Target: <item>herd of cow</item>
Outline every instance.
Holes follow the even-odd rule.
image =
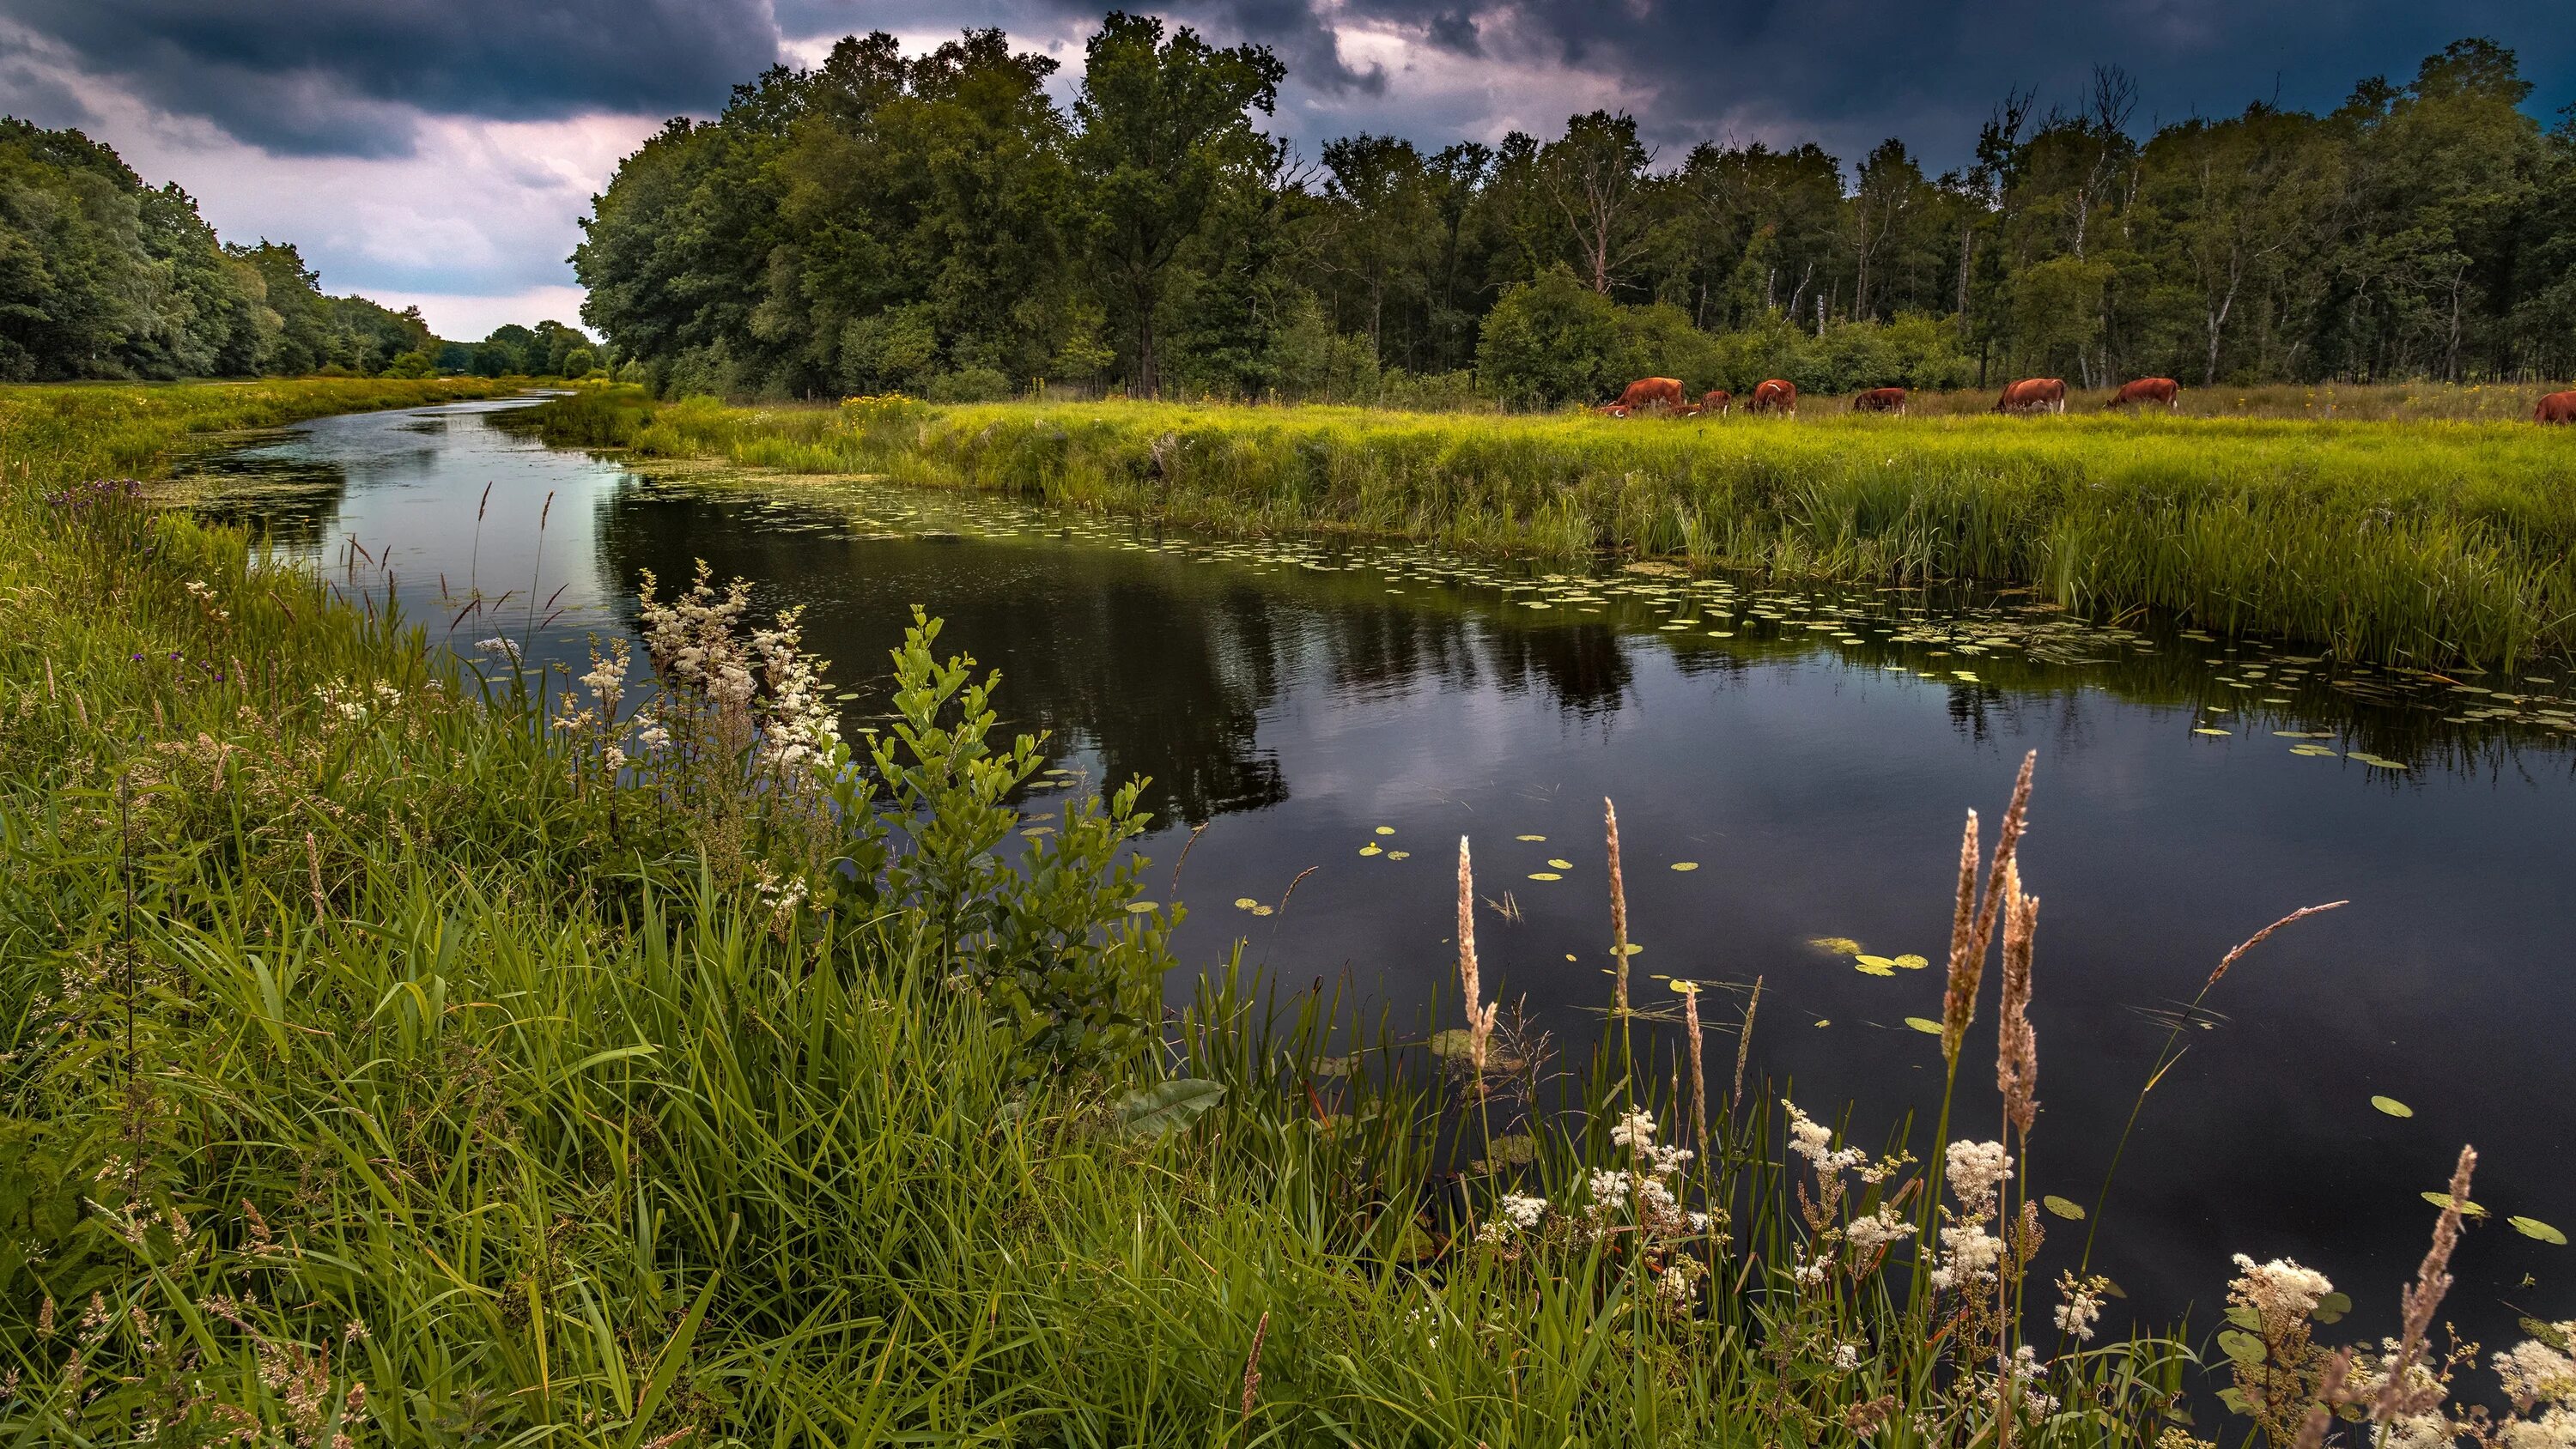
[[[1711,389],[1692,403],[1678,378],[1651,377],[1630,382],[1616,401],[1593,410],[1604,417],[1621,418],[1649,412],[1681,417],[1730,412],[1738,400],[1725,389]],[[2004,388],[1993,409],[1997,413],[2064,413],[2068,388],[2060,378],[2033,378],[2014,381]],[[2173,378],[2151,377],[2124,382],[2105,406],[2106,410],[2152,405],[2178,411],[2180,386]],[[1743,402],[1745,412],[1795,416],[1799,395],[1793,382],[1776,378],[1761,382]],[[1907,412],[1908,389],[1890,386],[1859,391],[1851,401],[1851,411],[1903,415]],[[2541,423],[2576,423],[2576,390],[2551,393],[2540,400],[2533,419]]]

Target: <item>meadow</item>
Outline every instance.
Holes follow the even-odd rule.
[[[2069,610],[2105,620],[2150,607],[2217,634],[2269,634],[2378,664],[2503,666],[2576,648],[2576,434],[2530,426],[2522,390],[2394,388],[2333,391],[2334,419],[2315,414],[2305,388],[2250,395],[2245,416],[2106,415],[2081,398],[2066,416],[2031,418],[1945,411],[1940,397],[1909,418],[1854,416],[1816,398],[1798,418],[1619,419],[1113,401],[934,406],[897,399],[859,399],[838,407],[742,407],[597,392],[555,408],[543,424],[556,440],[800,472],[877,473],[912,483],[996,489],[1160,522],[1261,534],[1331,531],[1410,539],[1462,551],[1586,559],[1605,552],[1808,578],[2027,585]]]
[[[840,741],[792,617],[757,626],[724,580],[647,583],[643,660],[610,643],[576,680],[435,653],[398,608],[364,606],[105,475],[153,473],[202,431],[452,396],[434,383],[0,392],[0,718],[0,1439],[25,1444],[1195,1444],[2107,1444],[2316,1443],[2335,1432],[2425,1444],[2474,1431],[2517,1449],[2564,1443],[2576,1421],[2575,1323],[2548,1324],[2495,1364],[2513,1408],[2492,1420],[2489,1369],[2443,1354],[2433,1331],[2474,1155],[2464,1153],[2396,1343],[2338,1355],[2319,1342],[2350,1301],[2298,1264],[2238,1260],[2224,1325],[2111,1325],[2098,1278],[2033,1274],[2042,1238],[2092,1233],[2115,1200],[2048,1198],[2028,1176],[2039,1062],[2029,1024],[2038,917],[2016,868],[2023,821],[2046,816],[2045,776],[1963,837],[1941,1038],[1946,1086],[1918,1143],[1856,1144],[1746,1069],[1762,998],[1720,984],[1632,1001],[1615,816],[1604,816],[1603,1045],[1556,1089],[1539,1034],[1502,1006],[1462,840],[1457,995],[1419,1024],[1208,962],[1189,1010],[1163,1010],[1181,872],[1123,851],[1142,827],[1131,782],[1089,782],[1041,819],[1013,804],[1040,756],[995,732],[992,681],[920,617],[894,661],[901,719],[861,750]],[[810,417],[818,450],[848,429],[1026,425],[1021,412],[878,407]],[[1950,1089],[1992,1057],[2006,1117],[1952,1135]],[[655,426],[758,416],[687,405]]]

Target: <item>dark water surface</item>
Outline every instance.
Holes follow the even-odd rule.
[[[1482,895],[1520,910],[1479,924],[1486,971],[1579,1061],[1609,984],[1601,799],[1618,800],[1641,993],[1665,994],[1657,974],[1764,988],[1751,1057],[1818,1115],[1852,1102],[1863,1142],[1939,1096],[1939,1043],[1904,1020],[1939,1016],[1939,966],[1873,975],[1814,940],[1843,937],[1878,957],[1942,954],[1962,810],[1996,819],[2023,751],[2040,751],[2024,884],[2043,899],[2035,973],[2042,1115],[2035,1139],[2039,1188],[2088,1204],[2174,1009],[2233,944],[2297,905],[2352,901],[2261,946],[2220,986],[2184,1060],[2153,1093],[2114,1190],[2101,1261],[2141,1312],[2211,1323],[2236,1251],[2320,1267],[2360,1305],[2341,1333],[2386,1332],[2461,1142],[2482,1153],[2474,1197],[2493,1212],[2462,1248],[2447,1316],[2491,1344],[2520,1316],[2576,1313],[2576,1250],[2522,1236],[2508,1214],[2576,1230],[2576,720],[2567,666],[2435,678],[2332,666],[2305,650],[2207,640],[2148,619],[2090,628],[2012,596],[1946,601],[1895,590],[1810,591],[1622,572],[1572,577],[1409,550],[1179,539],[996,499],[911,492],[879,484],[637,471],[491,428],[494,403],[321,420],[209,462],[225,489],[213,506],[358,587],[377,558],[434,638],[532,637],[541,660],[580,656],[585,632],[628,629],[639,569],[680,581],[697,558],[755,581],[762,610],[799,605],[857,732],[881,719],[884,664],[913,603],[947,619],[943,642],[1002,670],[1006,725],[1050,732],[1050,765],[1093,781],[1150,775],[1156,897],[1191,826],[1205,824],[1180,880],[1184,963],[1216,964],[1236,938],[1290,983],[1343,974],[1415,1028],[1436,991],[1451,1012],[1454,843],[1473,835]],[[1994,1137],[1989,1000],[1962,1071],[1963,1120]],[[2044,1272],[2072,1262],[2081,1226],[2055,1222]],[[1310,866],[1287,911],[1256,918],[1237,899],[1273,902]],[[1708,997],[1713,1022],[1733,1023],[1741,993]]]

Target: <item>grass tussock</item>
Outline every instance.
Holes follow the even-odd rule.
[[[874,472],[917,483],[988,488],[1177,524],[1254,532],[1341,531],[1567,559],[1608,551],[1801,577],[2030,584],[2061,606],[2101,618],[2153,606],[2211,631],[2288,637],[2376,663],[2500,666],[2576,648],[2576,492],[2566,481],[2575,435],[2499,418],[2476,388],[2343,390],[2332,422],[2317,413],[2207,417],[2086,412],[2039,419],[1939,411],[1903,418],[1849,415],[1814,404],[1798,420],[1481,416],[1122,402],[935,407],[862,399],[838,408],[739,408],[698,399],[659,407],[599,395],[559,406],[545,425],[573,441],[798,472]],[[2517,394],[2500,417],[2528,414]]]
[[[2038,903],[2022,890],[2027,769],[1991,856],[1965,841],[1943,1045],[1950,1078],[1980,1068],[1980,980],[2002,981],[1996,1068],[2012,1109],[1992,1140],[1936,1134],[1930,1160],[1860,1147],[1747,1076],[1741,1034],[1730,1087],[1715,1080],[1700,1036],[1755,1029],[1755,1008],[1669,1016],[1624,1003],[1569,1102],[1541,1101],[1546,1038],[1484,998],[1498,972],[1460,939],[1470,1027],[1420,1040],[1370,1026],[1322,990],[1281,997],[1232,964],[1163,1016],[1172,905],[1141,901],[1134,785],[1082,793],[1037,827],[1008,802],[1039,765],[1034,741],[995,736],[991,680],[919,618],[895,660],[901,722],[862,752],[840,740],[791,616],[754,628],[739,593],[706,578],[650,587],[640,662],[609,645],[577,681],[462,673],[394,612],[336,607],[310,575],[259,564],[239,534],[198,527],[1,432],[0,587],[15,606],[0,680],[0,1434],[18,1443],[679,1445],[1006,1441],[1064,1444],[2203,1444],[2181,1417],[2199,1370],[2178,1335],[2108,1332],[2097,1279],[2034,1280],[2043,1231],[2028,1163],[2039,1059],[2028,1027]],[[2576,1411],[2561,1325],[2514,1352],[2512,1422],[2459,1419],[2428,1333],[2469,1186],[2466,1155],[2396,1347],[2359,1357],[2319,1346],[2332,1286],[2295,1264],[2243,1264],[2222,1343],[2230,1404],[2278,1443],[2314,1443],[2337,1414],[2414,1434],[2534,1431]],[[1605,939],[1622,962],[1625,906],[1613,887]],[[1461,843],[1462,928],[1478,899]]]

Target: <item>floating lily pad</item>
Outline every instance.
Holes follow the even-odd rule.
[[[1894,958],[1870,954],[1858,954],[1856,958],[1860,965],[1865,968],[1893,969],[1897,963]]]
[[[2554,1245],[2565,1246],[2569,1241],[2564,1232],[2548,1223],[2525,1216],[2516,1215],[2508,1218],[2507,1222],[2518,1232],[2527,1237]]]
[[[1381,836],[1386,836],[1396,834],[1394,827],[1381,825],[1374,828],[1374,833]]]
[[[1856,959],[1855,967],[1860,973],[1877,977],[1890,977],[1894,974],[1893,963],[1883,958],[1879,958],[1863,956]]]
[[[1552,882],[1560,880],[1564,877],[1559,873],[1554,871],[1531,872],[1527,878],[1534,881]]]
[[[1699,863],[1694,861],[1683,861],[1674,863],[1669,867],[1675,872],[1685,872],[1696,871],[1699,867]]]
[[[1695,994],[1703,989],[1698,982],[1685,979],[1671,978],[1666,983],[1669,989],[1679,994]]]
[[[2410,1118],[2414,1115],[2413,1108],[2398,1100],[2384,1095],[2375,1095],[2370,1098],[2371,1105],[2384,1114],[2398,1118]]]
[[[1472,1033],[1463,1029],[1448,1029],[1433,1034],[1426,1045],[1435,1056],[1450,1057],[1464,1057],[1471,1051]]]
[[[1523,834],[1515,836],[1516,840],[1524,842],[1543,842],[1548,838],[1542,834]]]
[[[1616,953],[1631,956],[1639,954],[1645,949],[1641,943],[1629,942]]]
[[[1385,853],[1388,860],[1403,860],[1409,858],[1410,852],[1402,850],[1391,850]]]
[[[2192,730],[2194,734],[2206,736],[2225,736],[2231,734],[2229,730],[2207,727],[2199,727]]]
[[[1909,1016],[1904,1019],[1905,1025],[1919,1032],[1936,1036],[1942,1035],[1943,1026],[1940,1021],[1918,1016]]]
[[[1812,1024],[1819,1029],[1831,1026],[1831,1020],[1828,1018],[1819,1018]]]
[[[2438,1207],[2448,1207],[2452,1205],[2453,1199],[2449,1193],[2442,1191],[2428,1191],[2419,1194],[2425,1201]],[[2461,1205],[2460,1210],[2465,1216],[2482,1217],[2488,1212],[2483,1206],[2471,1201]]]
[[[2087,1216],[2086,1209],[2059,1195],[2045,1195],[2042,1200],[2043,1207],[2052,1214],[2070,1221],[2081,1221]]]
[[[1255,899],[1248,897],[1242,897],[1236,899],[1233,903],[1237,909],[1251,910],[1257,907],[1259,903]]]
[[[1357,853],[1365,857],[1377,856],[1383,853],[1382,848],[1373,843],[1361,848]]]
[[[1810,939],[1808,943],[1811,947],[1833,954],[1842,955],[1857,955],[1863,950],[1859,942],[1847,938],[1826,936]]]
[[[1266,904],[1251,907],[1251,913],[1257,917],[1266,917],[1274,914],[1276,907]]]
[[[1905,969],[1924,969],[1929,963],[1925,957],[1916,953],[1907,953],[1893,958],[1893,965]]]
[[[1573,863],[1568,860],[1552,858],[1546,862],[1550,867],[1557,870],[1565,870],[1573,868]]]

